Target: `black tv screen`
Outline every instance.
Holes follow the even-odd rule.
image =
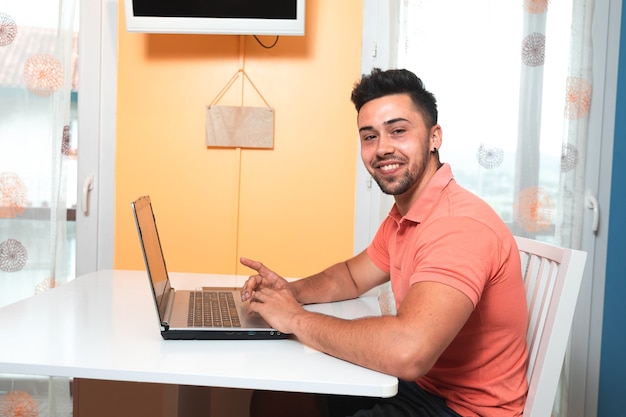
[[[304,14],[305,0],[125,0],[125,7],[127,26],[127,31],[159,33],[193,33],[216,34],[300,35],[304,35]]]
[[[134,16],[190,17],[206,18],[269,19],[297,19],[297,3],[293,0],[230,0],[226,1],[196,0],[133,0]]]

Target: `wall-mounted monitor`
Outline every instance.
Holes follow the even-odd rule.
[[[300,36],[304,35],[305,5],[305,0],[124,0],[127,30],[131,32],[197,34],[252,35],[283,35]]]

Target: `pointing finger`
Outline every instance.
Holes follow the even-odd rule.
[[[256,270],[259,275],[264,276],[265,276],[271,273],[272,271],[263,265],[261,262],[242,257],[241,259],[240,257],[240,262],[244,265],[252,269]]]

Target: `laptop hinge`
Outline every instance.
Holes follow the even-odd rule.
[[[168,330],[170,326],[169,325],[170,318],[172,313],[175,295],[175,291],[174,288],[170,288],[169,293],[167,299],[166,307],[164,313],[164,319],[161,324],[163,328],[163,330]]]

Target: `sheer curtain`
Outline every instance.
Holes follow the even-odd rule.
[[[76,128],[76,49],[77,37],[75,21],[77,0],[60,0],[20,1],[0,0],[0,147],[0,307],[43,292],[71,280],[74,274],[73,245],[74,219],[76,151],[72,134]],[[0,416],[72,415],[68,379],[0,375]]]
[[[575,248],[580,248],[585,199],[584,192],[584,167],[591,93],[591,36],[592,0],[525,0],[518,2],[479,0],[472,1],[400,0],[397,66],[412,69],[438,99],[443,136],[441,159],[451,164],[457,182],[475,192],[490,203],[516,234]],[[565,366],[554,415],[566,415],[568,372]]]

